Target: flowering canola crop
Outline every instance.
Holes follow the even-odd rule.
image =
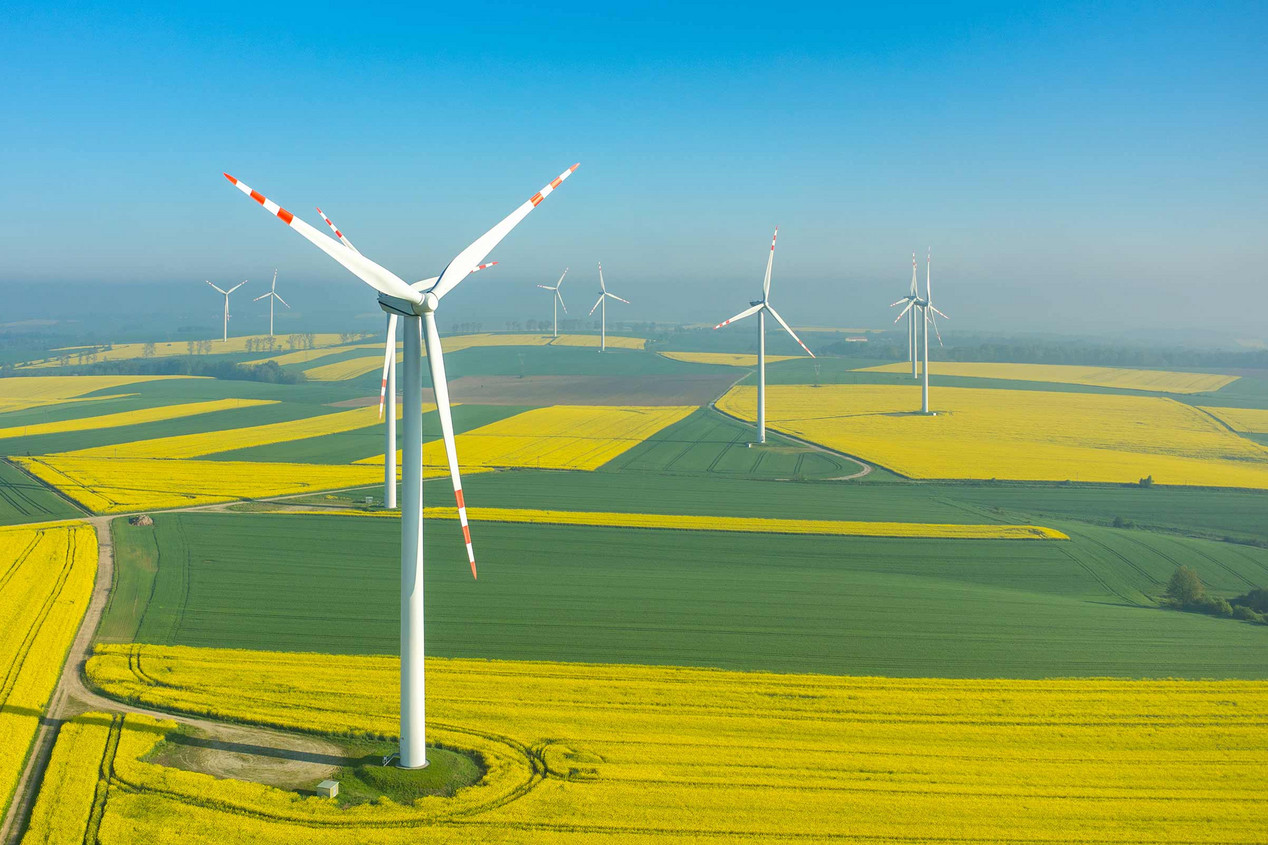
[[[1268,449],[1235,434],[1200,410],[1164,397],[988,389],[938,388],[931,397],[936,416],[915,415],[920,399],[918,386],[838,385],[822,386],[770,385],[767,394],[767,423],[770,427],[879,464],[905,475],[922,478],[984,478],[1131,483],[1150,475],[1158,484],[1268,488]],[[755,420],[756,388],[743,386],[732,389],[716,403],[719,410],[745,420]]]
[[[1268,434],[1268,410],[1218,407],[1205,407],[1201,409],[1216,417],[1236,431],[1245,433],[1262,434]]]
[[[174,376],[57,376],[0,378],[0,413],[73,401],[88,401],[120,397],[116,396],[99,396],[80,398],[85,394],[135,383],[170,378],[181,378]]]
[[[67,353],[73,357],[80,351],[95,352],[97,361],[117,361],[153,357],[185,356],[192,354],[189,341],[155,342],[151,351],[146,348],[152,344],[142,343],[115,344],[109,349],[102,347],[70,347],[53,351],[57,353]],[[226,341],[214,340],[211,354],[248,353],[248,341],[268,343],[269,335],[250,335],[230,338]],[[317,333],[312,335],[313,347],[332,347],[344,342],[345,336],[334,333]],[[20,368],[46,368],[60,365],[57,356],[21,364]],[[273,340],[279,346],[284,344],[280,337]]]
[[[674,360],[683,362],[742,367],[755,367],[757,363],[757,356],[752,354],[685,352],[660,352],[661,356]],[[794,359],[799,356],[767,355],[765,360],[769,364]]]
[[[235,500],[297,494],[383,483],[382,470],[367,466],[222,461],[168,460],[153,458],[86,457],[72,454],[17,458],[12,459],[32,474],[95,513],[120,513],[202,505]]]
[[[88,604],[96,571],[97,548],[94,530],[89,525],[61,523],[32,527],[0,528],[0,644],[0,816],[9,801],[47,703],[57,683],[66,654]]]
[[[1063,532],[1041,526],[1000,524],[940,524],[893,522],[877,522],[633,513],[468,507],[470,521],[640,528],[674,530],[909,538],[964,539],[1026,539],[1059,540],[1070,539]],[[305,510],[284,513],[389,517],[400,517],[397,511]],[[433,519],[458,519],[457,508],[429,507],[424,509],[425,517]]]
[[[931,375],[1000,379],[1062,383],[1184,394],[1215,391],[1235,381],[1239,377],[1218,374],[1177,372],[1088,366],[996,363],[935,362],[930,369]],[[894,363],[880,366],[861,368],[861,372],[909,373],[910,363]]]
[[[176,419],[224,410],[272,404],[276,404],[275,400],[225,399],[155,407],[104,415],[5,428],[0,428],[0,439],[17,437],[121,427],[157,421]]]
[[[129,715],[108,772],[112,778],[99,832],[102,845],[160,841],[178,834],[181,842],[426,842],[579,843],[881,841],[928,842],[1261,842],[1268,729],[1268,683],[1251,681],[969,680],[861,678],[659,667],[433,659],[427,665],[429,727],[438,742],[479,750],[491,771],[485,780],[450,799],[428,798],[406,807],[390,800],[344,809],[327,800],[140,762],[166,726]],[[108,644],[89,662],[89,678],[109,694],[149,706],[321,732],[393,736],[397,726],[398,659]]]
[[[456,451],[462,469],[526,467],[547,469],[594,470],[666,427],[684,418],[696,410],[695,406],[580,406],[559,405],[524,412],[456,436]],[[443,440],[424,443],[423,457],[425,466],[439,469],[447,466]],[[384,455],[360,460],[356,463],[383,465]]]
[[[380,424],[377,406],[368,406],[351,410],[315,416],[296,420],[231,429],[172,436],[120,444],[103,446],[63,453],[63,455],[86,458],[157,458],[168,459],[189,458],[246,448],[346,432]],[[424,412],[434,409],[433,405],[424,407]]]

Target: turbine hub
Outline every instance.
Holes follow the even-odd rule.
[[[439,302],[439,298],[432,292],[427,292],[418,306],[421,313],[434,312],[438,306]]]

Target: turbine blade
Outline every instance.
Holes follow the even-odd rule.
[[[566,306],[562,297],[561,293],[558,288],[555,288],[554,291],[560,305],[567,315],[568,312]]]
[[[463,250],[449,263],[430,292],[434,293],[437,298],[442,298],[460,282],[470,272],[469,268],[481,263],[486,256],[539,204],[579,166],[574,164],[487,232]]]
[[[217,291],[222,294],[226,294],[226,291],[220,288],[216,285],[212,283],[209,280],[205,282],[212,287]]]
[[[566,267],[564,272],[561,275],[555,287],[557,289],[561,286],[563,282],[566,275],[570,268]]]
[[[448,463],[450,470],[459,517],[473,578],[478,577],[462,488],[456,448],[442,347],[435,323],[434,313],[429,311],[424,316],[425,339],[434,395],[438,410]]]
[[[949,320],[949,317],[942,312],[938,309],[930,305],[929,308],[935,313],[939,316]]]
[[[606,288],[604,280],[601,262],[598,265],[599,274],[600,278],[601,290],[606,294]]]
[[[245,280],[226,291],[226,294],[230,294],[246,284]]]
[[[289,309],[292,307],[279,295],[275,294],[272,294],[275,298]]]
[[[937,325],[936,318],[930,313],[926,311],[927,318],[933,327],[940,347],[944,345]]]
[[[536,286],[542,289],[552,291],[556,291],[557,289],[553,287],[537,284]]]
[[[327,254],[364,282],[381,293],[414,303],[420,303],[423,297],[392,272],[354,251],[344,248],[341,243],[330,238],[233,177],[226,173],[225,177],[236,187],[285,223],[315,246]]]
[[[335,234],[339,241],[351,250],[360,253],[352,244],[324,213],[318,206],[316,209],[324,221]]]
[[[788,333],[812,358],[816,357],[800,339],[796,334],[772,306],[766,305],[766,309],[779,323]]]
[[[616,295],[606,291],[605,295],[609,297],[617,300],[626,304],[630,304],[630,302]]]
[[[601,293],[600,297],[596,301],[595,305],[590,310],[588,316],[592,316],[594,312],[598,307],[603,300],[606,295]]]
[[[275,270],[271,285],[270,291],[275,293],[278,271],[275,267]]]
[[[773,261],[773,256],[778,230],[777,226],[772,237],[772,241],[768,258],[768,263],[765,274],[763,285],[763,299],[768,299],[771,280],[771,276]]]
[[[431,278],[419,281],[410,286],[416,290],[425,291],[434,285],[439,277],[431,277]],[[471,274],[493,266],[499,263],[495,261],[480,265],[470,270]]]
[[[890,307],[894,307],[901,304],[905,302],[909,302],[912,297],[905,297],[892,303]]]
[[[380,420],[384,418],[385,401],[389,370],[395,356],[397,320],[397,314],[390,314],[389,319],[385,347],[384,364],[382,372],[379,411]]]
[[[251,301],[259,301],[259,300],[272,297],[274,295],[270,292],[266,292],[266,293],[256,297]]]
[[[912,309],[915,304],[915,300],[910,300],[907,304],[895,319],[894,322],[895,324],[905,315]]]
[[[742,319],[755,313],[761,309],[762,305],[760,303],[750,307],[730,318],[720,323],[714,327],[715,330],[738,320]]]
[[[912,254],[912,270],[913,270],[910,288],[910,295],[913,297],[917,296],[918,291],[917,284],[917,261],[915,251]]]

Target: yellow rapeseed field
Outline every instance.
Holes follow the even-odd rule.
[[[277,404],[274,400],[225,399],[156,407],[90,417],[4,428],[0,428],[0,439],[48,434],[102,429],[127,426],[199,415],[224,410],[271,404]]]
[[[119,395],[87,397],[81,399],[85,394],[126,385],[165,378],[181,378],[176,376],[56,376],[0,378],[0,413],[73,401],[91,401],[119,397]]]
[[[530,410],[456,436],[457,454],[462,467],[521,467],[576,470],[594,470],[666,427],[684,418],[697,409],[693,406],[557,406]],[[441,469],[447,465],[443,440],[424,444],[424,465]],[[382,465],[381,455],[357,462]]]
[[[427,798],[407,807],[390,801],[344,809],[327,800],[140,762],[168,725],[129,715],[110,766],[111,783],[99,832],[102,845],[159,841],[280,843],[405,842],[590,843],[871,841],[876,842],[1263,842],[1263,793],[1268,784],[1268,683],[1255,681],[981,680],[859,678],[661,667],[433,659],[428,661],[428,724],[435,741],[480,751],[490,776],[451,799]],[[107,644],[89,663],[89,678],[110,694],[149,706],[313,731],[391,736],[397,727],[398,660],[394,657],[340,656]],[[83,811],[67,799],[63,812],[81,819]]]
[[[669,359],[683,362],[742,367],[755,367],[757,363],[757,356],[752,354],[685,352],[660,352],[662,356]],[[768,364],[794,359],[799,356],[767,355],[766,360]]]
[[[600,336],[585,334],[562,334],[550,344],[560,346],[569,346],[598,348],[600,344]],[[627,337],[608,335],[606,339],[607,347],[637,350],[641,350],[645,348],[647,342],[646,338]]]
[[[1089,366],[1003,363],[934,362],[930,369],[931,375],[953,376],[1076,384],[1182,394],[1216,391],[1236,380],[1237,376]],[[862,372],[910,373],[910,363],[896,363],[880,366],[861,368]]]
[[[112,726],[119,718],[97,713],[83,714],[62,725],[58,732],[57,741],[40,785],[36,804],[32,811],[26,834],[22,840],[23,845],[58,845],[83,842],[100,780],[100,764],[112,737]]]
[[[1268,410],[1218,407],[1204,407],[1201,409],[1216,417],[1238,432],[1260,434],[1268,434]]]
[[[875,537],[884,538],[986,539],[1036,539],[1057,540],[1070,539],[1063,532],[1041,526],[1000,524],[939,524],[896,522],[876,522],[632,513],[469,507],[468,514],[471,521],[640,528],[675,530]],[[399,517],[398,511],[306,510],[286,513],[388,517]],[[427,519],[458,519],[457,508],[429,507],[424,512]]]
[[[187,356],[191,354],[189,341],[173,342],[154,342],[152,351],[147,353],[147,343],[114,344],[109,350],[103,347],[70,347],[53,351],[70,355],[73,363],[80,352],[96,352],[96,361],[117,361],[151,357]],[[212,338],[211,354],[243,353],[248,351],[248,342],[267,343],[269,339],[268,335],[251,335],[230,338],[226,341]],[[342,335],[331,333],[318,333],[313,335],[313,347],[331,347],[343,342]],[[61,365],[56,354],[49,358],[22,364],[19,368],[45,368]],[[279,352],[287,347],[287,336],[279,335],[273,339]]]
[[[989,389],[937,388],[931,396],[936,416],[926,417],[911,413],[920,403],[918,386],[836,385],[826,386],[768,385],[767,424],[772,428],[872,461],[907,476],[923,478],[983,478],[1130,483],[1150,475],[1158,484],[1268,488],[1268,449],[1233,433],[1201,411],[1171,399],[1145,396]],[[745,420],[755,420],[756,388],[735,387],[716,403],[719,410]]]
[[[32,474],[95,513],[119,513],[165,509],[378,484],[383,482],[382,469],[369,466],[223,461],[171,460],[156,458],[117,458],[65,454],[12,458]]]
[[[345,432],[380,424],[377,405],[305,418],[297,420],[232,429],[173,436],[91,448],[64,453],[73,457],[144,458],[157,458],[166,459],[189,458],[246,448]],[[425,411],[435,409],[433,405],[424,407]]]
[[[96,571],[97,548],[94,530],[86,524],[59,523],[32,527],[0,527],[0,817],[9,801],[43,713],[60,674],[65,656],[88,604]]]
[[[384,356],[381,350],[380,354],[360,357],[318,366],[304,370],[304,374],[307,379],[313,381],[337,381],[354,379],[372,372],[382,372]],[[395,357],[398,365],[402,362],[402,356],[399,352]]]

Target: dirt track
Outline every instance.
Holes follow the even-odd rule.
[[[227,724],[128,705],[97,694],[86,685],[84,673],[94,637],[113,584],[114,557],[109,524],[116,517],[97,516],[84,520],[93,526],[98,536],[99,561],[92,596],[34,741],[32,750],[17,784],[12,802],[0,831],[0,842],[17,844],[25,830],[59,730],[64,722],[83,712],[136,713],[183,723],[206,740],[186,743],[188,750],[176,763],[196,765],[199,770],[221,777],[231,777],[288,787],[318,781],[346,762],[342,748],[319,739],[248,726]]]

